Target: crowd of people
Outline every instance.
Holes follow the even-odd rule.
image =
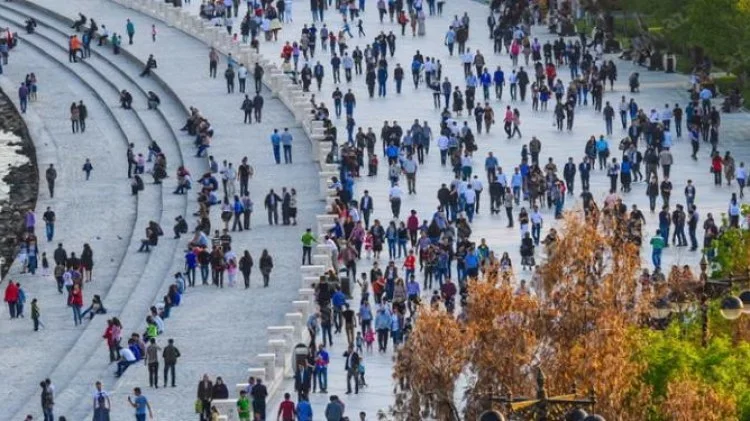
[[[366,386],[365,364],[374,353],[397,352],[408,337],[421,304],[443,308],[459,317],[470,279],[491,274],[523,274],[516,292],[531,295],[538,284],[537,261],[554,252],[558,236],[552,221],[563,217],[567,203],[580,199],[586,220],[639,246],[650,245],[653,270],[644,269],[643,282],[658,282],[662,275],[662,250],[670,245],[713,255],[711,243],[725,227],[739,226],[747,174],[743,162],[736,163],[730,151],[720,151],[721,116],[709,89],[697,85],[686,105],[639,104],[640,84],[637,72],[628,77],[629,94],[614,102],[605,97],[620,77],[616,64],[604,56],[604,39],[598,31],[590,42],[585,36],[540,40],[532,26],[543,20],[536,5],[514,0],[492,2],[487,18],[487,33],[466,14],[454,16],[440,38],[451,61],[415,51],[406,67],[400,64],[395,52],[411,23],[412,37],[426,36],[426,20],[442,17],[442,0],[377,1],[377,13],[365,14],[365,1],[310,1],[311,18],[298,35],[284,30],[292,21],[292,1],[250,2],[243,16],[239,0],[203,1],[199,15],[227,29],[237,43],[281,42],[280,66],[304,91],[331,92],[330,102],[310,96],[315,119],[323,122],[326,143],[332,146],[326,162],[339,165],[339,174],[329,181],[337,196],[326,212],[334,216],[333,227],[317,236],[308,228],[302,236],[302,265],[310,265],[313,245],[324,245],[330,257],[327,273],[314,284],[316,309],[304,323],[309,334],[306,358],[294,366],[295,403],[287,392],[276,416],[283,420],[313,420],[313,410],[329,421],[347,420],[343,400],[333,393],[325,408],[312,408],[310,393],[328,393],[328,366],[342,357],[347,392],[357,394]],[[164,362],[164,387],[179,355],[171,339],[163,350],[158,344],[171,310],[200,278],[200,285],[235,287],[241,272],[245,289],[249,288],[254,261],[251,251],[232,248],[232,233],[250,230],[254,204],[248,187],[255,172],[247,158],[218,162],[211,153],[215,127],[193,106],[182,130],[194,139],[197,157],[206,157],[208,169],[194,179],[187,166],[177,167],[174,194],[187,194],[195,187],[197,198],[196,222],[191,226],[186,215],[178,215],[173,230],[175,239],[187,234],[184,273],[178,273],[159,306],[150,307],[143,330],[123,340],[123,327],[117,317],[109,318],[104,336],[118,377],[137,361],[149,367],[149,385],[157,388],[159,362]],[[727,209],[727,222],[698,212],[696,182],[676,179],[672,169],[683,130],[692,148],[692,159],[709,162],[716,186],[738,182]],[[356,122],[362,112],[352,87],[364,85],[371,102],[402,93],[404,77],[409,73],[414,89],[410,104],[428,96],[439,115],[406,123],[402,118],[385,121],[379,133]],[[591,109],[604,121],[604,132],[571,147],[570,157],[562,163],[544,154],[546,140],[536,136],[531,125],[521,131],[522,110],[530,105],[530,113],[548,115],[557,131],[575,132],[576,113]],[[92,278],[93,254],[86,244],[80,258],[68,256],[60,244],[54,255],[58,291],[66,290],[76,325],[107,311],[98,294],[83,312],[83,285]],[[234,94],[237,79],[245,124],[261,123],[264,100],[260,90],[265,71],[259,65],[249,68],[228,55],[224,72],[227,94]],[[131,144],[127,157],[133,195],[145,189],[142,174],[151,173],[156,185],[168,177],[167,157],[154,140],[141,154]],[[278,194],[271,188],[262,201],[270,225],[285,225],[297,225],[297,191],[283,186]],[[240,420],[266,419],[268,391],[260,378],[251,377],[236,403]],[[212,401],[230,397],[222,378],[205,375],[197,387],[196,412],[202,421],[214,421],[220,413]],[[485,214],[517,236],[518,258],[495,250],[474,224],[479,214]],[[292,164],[293,136],[286,127],[269,134],[274,163]],[[520,138],[523,144],[487,152],[483,157],[478,152],[500,118],[507,139]],[[9,282],[4,295],[12,318],[23,317],[25,294],[19,283]],[[38,253],[32,215],[27,217],[26,258],[28,271],[34,272]],[[437,190],[428,191],[418,176],[425,166],[439,166],[444,176]],[[149,252],[164,232],[158,221],[150,221],[139,251]],[[109,399],[98,382],[94,401],[95,421],[108,419]],[[275,265],[272,253],[264,248],[257,262],[266,288]],[[92,19],[82,44],[96,37],[119,48],[119,36],[105,29],[91,30]],[[86,110],[82,102],[70,105],[73,131],[85,131]],[[406,197],[431,195],[437,199],[426,208],[401,209]],[[603,202],[591,188],[591,177],[605,175],[610,181]],[[387,194],[372,194],[358,185],[366,166],[369,185],[384,184]],[[627,200],[642,191],[648,198],[652,217]],[[362,20],[394,26],[367,38]],[[222,58],[214,48],[209,51],[209,77],[215,78]],[[151,408],[138,388],[133,406],[144,416]],[[332,354],[334,335],[346,345],[342,356]],[[651,236],[644,231],[649,219],[658,217],[658,229]],[[43,386],[43,403],[53,401],[54,387]],[[38,330],[40,305],[33,299],[31,314]],[[489,34],[493,53],[475,47]],[[124,28],[132,44],[135,26],[128,20]],[[441,161],[428,159],[432,144],[436,146]],[[122,106],[130,108],[133,96],[121,94]],[[671,197],[675,188],[684,191],[684,200]],[[502,55],[510,59],[510,66],[495,64]],[[462,77],[451,81],[454,67],[462,70]],[[157,66],[149,60],[144,76]],[[622,139],[612,145],[620,125]],[[709,159],[698,152],[710,146]],[[54,227],[54,215],[44,221]],[[246,86],[250,75],[255,86]],[[697,239],[702,226],[702,245]]]

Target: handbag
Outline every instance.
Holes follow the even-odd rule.
[[[203,412],[203,404],[201,399],[196,399],[195,403],[194,404],[194,409],[196,414],[199,414]]]

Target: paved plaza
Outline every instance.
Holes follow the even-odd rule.
[[[194,158],[193,138],[180,132],[186,116],[173,104],[162,108],[168,123],[158,140],[171,159],[163,191],[149,184],[137,198],[129,194],[126,153],[128,139],[138,139],[137,152],[146,152],[147,138],[131,114],[118,108],[116,91],[103,85],[99,91],[94,70],[107,71],[105,56],[137,80],[138,66],[123,56],[113,56],[110,48],[93,47],[92,67],[68,63],[65,51],[48,51],[46,56],[21,41],[0,78],[0,86],[14,99],[18,83],[32,70],[40,81],[39,99],[24,116],[36,147],[41,179],[37,218],[50,206],[57,212],[56,238],[39,246],[50,257],[58,241],[71,253],[89,242],[95,253],[94,282],[86,285],[85,304],[96,294],[101,294],[109,313],[76,327],[52,276],[21,274],[17,263],[6,278],[20,281],[28,298],[26,314],[32,297],[39,300],[45,329],[32,333],[30,320],[12,320],[0,315],[0,375],[9,386],[0,391],[0,412],[9,420],[22,420],[27,413],[41,420],[38,382],[49,376],[56,386],[55,414],[76,421],[90,418],[93,382],[100,379],[112,396],[112,421],[132,419],[126,399],[134,386],[143,387],[159,421],[195,420],[193,404],[201,375],[222,376],[234,398],[234,385],[247,381],[247,369],[258,364],[253,358],[267,349],[266,327],[282,324],[300,287],[300,237],[306,227],[316,227],[316,215],[324,212],[311,144],[290,111],[264,87],[265,106],[262,124],[242,124],[241,93],[227,94],[222,76],[227,58],[221,57],[217,79],[208,78],[208,48],[204,43],[160,21],[107,0],[35,0],[37,4],[72,19],[80,12],[117,32],[124,32],[126,18],[136,24],[135,44],[122,47],[142,61],[151,53],[158,59],[158,73],[186,106],[197,106],[210,121],[216,133],[209,154],[236,164],[246,155],[256,171],[249,188],[255,205],[251,232],[232,233],[235,251],[250,250],[255,261],[251,289],[202,287],[186,290],[181,306],[174,309],[159,344],[172,337],[183,355],[177,366],[177,388],[148,389],[147,367],[138,364],[116,380],[102,335],[107,317],[118,316],[124,322],[123,334],[144,331],[144,312],[164,295],[173,273],[182,269],[185,239],[171,239],[171,220],[182,214],[194,227],[195,189],[186,197],[170,195],[177,165],[186,164],[196,179],[207,170],[205,159]],[[458,55],[450,56],[442,40],[454,16],[466,12],[472,21],[468,47],[484,53],[489,70],[513,68],[508,54],[494,55],[485,22],[488,8],[483,2],[447,1],[443,16],[426,18],[426,35],[413,37],[409,27],[403,37],[397,23],[379,24],[375,2],[369,0],[362,18],[365,37],[358,38],[355,24],[347,46],[364,48],[381,31],[397,34],[395,58],[387,60],[390,68],[399,62],[406,72],[402,93],[397,95],[390,70],[386,98],[369,98],[363,75],[336,85],[331,75],[330,53],[317,48],[312,64],[319,60],[326,71],[320,92],[312,82],[312,93],[333,112],[331,95],[336,86],[353,91],[358,101],[353,115],[357,127],[372,128],[378,135],[377,153],[381,150],[379,134],[384,121],[397,121],[406,130],[415,119],[428,122],[434,135],[430,153],[417,173],[416,195],[404,195],[401,213],[403,220],[413,208],[422,219],[430,219],[437,206],[437,189],[454,178],[450,167],[441,167],[436,140],[441,117],[424,82],[414,90],[409,69],[415,52],[441,60],[443,76],[463,89],[463,68]],[[569,157],[580,163],[587,138],[605,133],[604,119],[591,105],[577,108],[573,131],[557,132],[552,111],[532,112],[530,100],[511,102],[506,88],[502,101],[491,100],[496,122],[491,133],[476,135],[478,149],[474,154],[474,171],[485,184],[481,208],[472,225],[472,242],[484,239],[497,256],[507,251],[514,262],[515,282],[531,277],[520,265],[518,225],[508,229],[504,213],[490,215],[483,158],[492,151],[507,175],[520,163],[522,146],[535,136],[542,140],[541,163],[552,157],[560,170]],[[334,337],[329,370],[329,393],[311,395],[315,421],[320,419],[330,394],[341,396],[351,420],[364,410],[370,419],[392,402],[391,352],[363,355],[368,385],[357,395],[345,395],[344,334]],[[616,107],[621,95],[634,99],[646,111],[678,103],[684,108],[688,100],[686,75],[649,72],[613,56],[619,74],[613,91],[607,90],[604,99]],[[709,211],[719,219],[737,185],[714,187],[708,145],[703,143],[697,161],[692,160],[687,136],[674,140],[673,200],[683,204],[686,179],[692,179],[697,189],[696,202],[702,220]],[[298,191],[299,226],[268,226],[262,201],[270,188],[279,192],[283,186]],[[745,139],[750,123],[746,113],[722,114],[719,152],[731,151],[737,163],[750,160],[750,145]],[[293,1],[293,22],[284,25],[277,42],[260,41],[260,53],[278,66],[284,41],[298,41],[303,25],[310,24],[309,1]],[[381,156],[378,176],[355,179],[355,199],[368,189],[375,202],[374,218],[391,221],[387,160]],[[292,165],[275,165],[269,136],[274,128],[289,127],[294,136]],[[649,213],[644,183],[635,183],[631,192],[622,194],[624,204],[636,204],[645,213],[644,244],[658,226],[658,216]],[[147,221],[160,220],[165,232],[155,256],[135,253]],[[70,134],[68,104],[81,100],[88,104],[90,120],[85,134]],[[506,105],[520,109],[522,138],[506,139],[501,126]],[[697,263],[701,254],[672,246],[664,252],[664,265]],[[275,265],[269,288],[263,289],[257,261],[264,247],[273,255]],[[610,188],[605,172],[593,170],[590,189],[600,204]],[[59,174],[55,198],[47,195],[42,171],[53,162]],[[283,392],[293,392],[294,381],[288,378],[269,399],[269,414],[274,416]],[[134,105],[148,127],[159,127],[142,99]],[[641,74],[641,93],[628,93],[627,77],[636,70]],[[576,196],[565,199],[565,210],[580,210],[580,179],[576,178]],[[341,15],[329,10],[325,21],[330,29],[342,28]],[[552,210],[543,209],[543,235],[556,224]],[[626,134],[615,119],[615,134],[608,139],[613,150]],[[90,181],[85,181],[80,167],[88,157],[95,168]],[[545,27],[534,26],[531,33],[543,43],[552,38]],[[117,83],[165,91],[152,80]],[[346,140],[345,119],[334,119],[341,144]],[[362,258],[357,271],[369,272],[373,261]],[[644,267],[652,268],[647,244],[642,250]],[[200,2],[196,0],[184,6],[197,15]],[[557,72],[566,85],[570,78],[566,67]],[[158,30],[156,43],[151,40],[152,23]],[[12,24],[6,20],[0,9],[0,27]],[[221,224],[216,211],[212,217],[213,228]],[[464,117],[474,131],[474,116]],[[39,34],[56,35],[41,26]],[[351,303],[359,303],[358,287]]]

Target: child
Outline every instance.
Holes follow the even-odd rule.
[[[93,169],[93,167],[91,163],[89,158],[86,158],[82,169],[85,173],[86,180],[88,181],[90,177],[90,174]]]
[[[42,270],[41,272],[42,276],[48,276],[49,274],[49,263],[46,254],[47,253],[43,251],[41,261],[42,259]]]
[[[34,298],[31,303],[31,316],[33,323],[35,332],[38,331],[40,322],[40,312],[37,300],[38,299]]]
[[[364,242],[366,258],[370,260],[372,256],[373,246],[373,237],[372,233],[368,231],[365,237]]]
[[[367,385],[365,379],[365,366],[361,360],[358,367],[358,371],[360,378],[360,385],[366,387]]]
[[[151,32],[152,38],[152,42],[156,42],[157,28],[156,30],[155,24],[152,24]]]
[[[373,350],[373,345],[375,338],[374,329],[373,331],[372,327],[368,327],[364,337],[366,345],[366,349],[368,354],[372,354]]]
[[[143,174],[145,171],[145,158],[143,154],[139,153],[136,158],[135,174]]]
[[[364,339],[361,332],[357,332],[357,334],[355,340],[356,348],[356,352],[361,355],[363,352]]]
[[[235,259],[230,259],[228,263],[227,271],[228,277],[228,283],[229,287],[234,287],[238,271],[238,268]]]
[[[247,397],[247,392],[244,390],[240,390],[240,398],[237,402],[237,410],[240,421],[250,421],[250,403]]]

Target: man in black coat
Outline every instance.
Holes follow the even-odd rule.
[[[347,371],[347,394],[351,394],[351,379],[354,378],[355,382],[355,389],[354,393],[358,395],[359,381],[359,371],[360,357],[358,353],[354,350],[353,344],[350,344],[347,351],[342,355],[346,358],[345,363],[345,368]]]

